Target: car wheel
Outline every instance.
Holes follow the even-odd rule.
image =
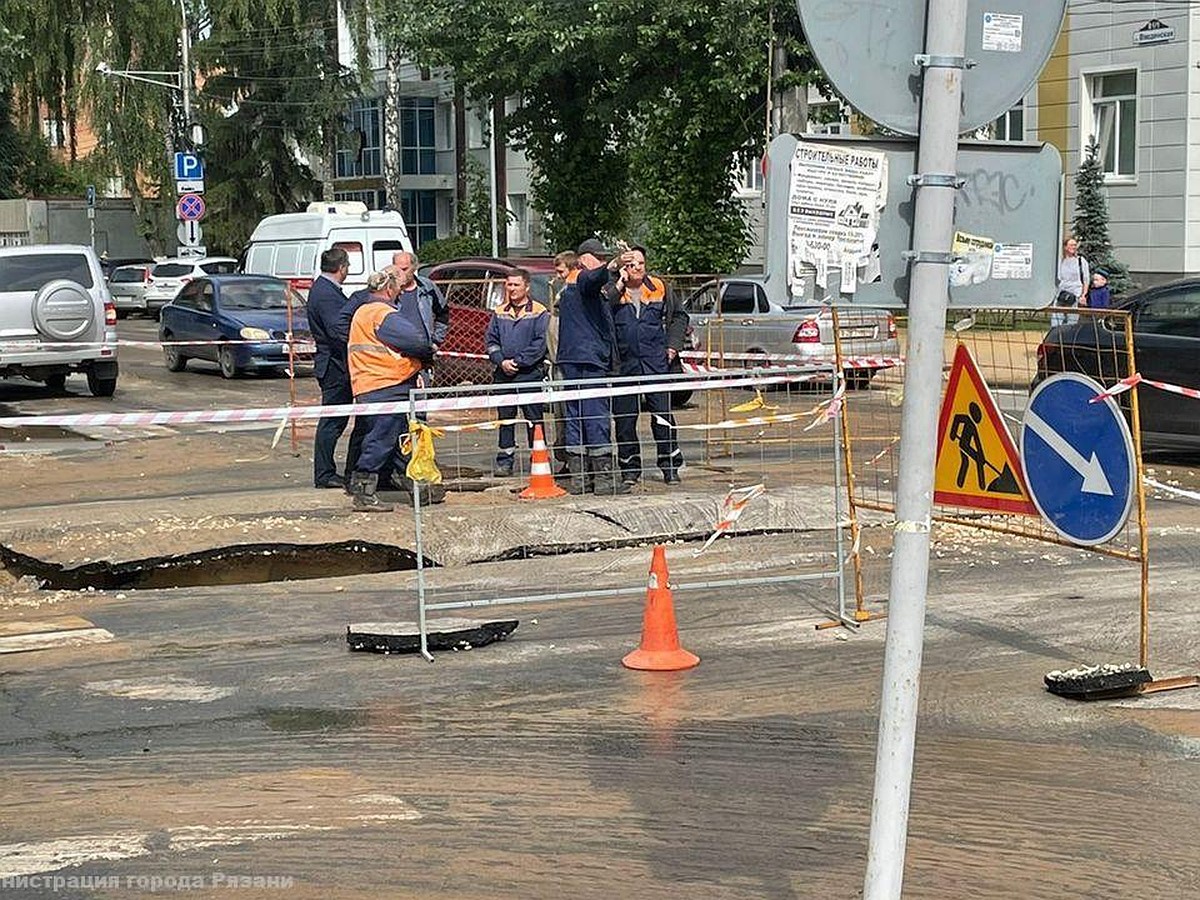
[[[163,349],[165,364],[168,370],[172,372],[181,372],[186,368],[187,358],[176,346],[164,346]],[[169,337],[163,339],[168,341]]]
[[[237,377],[240,371],[236,363],[235,350],[231,347],[222,345],[217,356],[221,374],[225,379],[232,379]]]
[[[47,376],[44,380],[46,387],[55,394],[59,394],[64,392],[67,377],[66,373],[58,373]]]
[[[117,376],[106,377],[102,377],[92,369],[87,372],[87,381],[89,390],[94,397],[111,397],[114,395],[117,382]]]

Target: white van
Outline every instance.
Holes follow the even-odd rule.
[[[345,250],[349,256],[350,268],[343,289],[347,295],[365,287],[368,275],[390,264],[394,253],[401,250],[412,251],[412,246],[402,214],[395,211],[369,211],[364,204],[357,202],[312,202],[304,213],[277,214],[264,218],[252,233],[244,264],[244,271],[249,274],[271,275],[287,281],[297,290],[306,296],[314,278],[319,274],[320,253],[335,247]]]

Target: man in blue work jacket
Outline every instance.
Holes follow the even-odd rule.
[[[495,311],[485,333],[485,346],[488,357],[496,367],[492,383],[499,385],[513,385],[516,392],[522,390],[521,385],[534,385],[534,391],[543,384],[546,372],[547,334],[550,315],[547,308],[529,296],[530,275],[528,271],[516,267],[505,276],[505,299]],[[498,448],[494,471],[496,477],[507,477],[513,475],[515,452],[515,426],[510,422],[500,426]],[[520,405],[521,416],[528,420],[527,433],[528,446],[533,447],[533,425],[542,423],[543,402]],[[517,406],[497,408],[497,416],[501,421],[512,420],[517,414]]]
[[[349,256],[341,247],[323,251],[320,261],[321,272],[312,284],[306,307],[307,320],[316,348],[314,360],[314,374],[321,389],[321,403],[326,406],[349,404],[353,399],[347,365],[346,340],[338,334],[338,321],[347,299],[341,287],[349,269]],[[337,471],[334,457],[336,445],[348,424],[348,416],[323,417],[317,423],[314,444],[314,486],[318,488],[344,488],[347,482]],[[355,441],[353,432],[347,459],[356,459],[361,445],[361,435]]]
[[[612,304],[619,362],[619,373],[623,376],[654,376],[666,374],[671,363],[683,349],[689,318],[677,302],[672,289],[661,278],[647,274],[644,247],[630,247],[631,261],[623,266],[616,281],[605,285],[604,293]],[[650,414],[651,429],[657,448],[657,463],[666,484],[679,484],[678,472],[683,460],[677,441],[669,394],[665,389],[637,395],[615,396],[613,401],[618,463],[624,483],[631,485],[639,481],[642,463],[637,429],[640,410]]]
[[[565,381],[589,381],[594,383],[571,387],[577,390],[601,388],[616,369],[616,338],[610,301],[603,296],[603,289],[618,268],[632,260],[623,256],[610,260],[609,252],[598,239],[590,238],[581,243],[577,250],[579,268],[568,274],[567,283],[559,298],[559,333],[556,363]],[[598,494],[626,494],[630,489],[613,469],[609,397],[570,399],[569,392],[565,401],[565,446],[568,456],[567,490],[574,495],[592,491]]]

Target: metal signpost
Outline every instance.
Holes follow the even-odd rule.
[[[797,0],[801,19],[816,59],[846,100],[883,125],[918,136],[916,168],[908,182],[915,190],[911,247],[904,256],[912,268],[908,286],[909,323],[888,618],[872,815],[863,900],[899,900],[903,879],[922,654],[945,322],[954,260],[958,137],[1003,113],[1030,88],[1049,56],[1062,21],[1067,0],[829,0]],[[879,245],[881,259],[902,250]]]
[[[94,185],[86,185],[85,198],[87,217],[89,221],[90,241],[90,245],[94,251],[96,245],[95,224],[96,190]]]
[[[1131,511],[1136,483],[1136,460],[1131,432],[1122,412],[1111,396],[1093,403],[1093,399],[1105,389],[1093,379],[1078,373],[1062,373],[1049,378],[1034,389],[1024,415],[1021,439],[1021,457],[1033,502],[1048,524],[1067,539],[1079,545],[1091,546],[1106,543],[1122,529]]]

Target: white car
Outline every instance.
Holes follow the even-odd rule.
[[[62,391],[68,374],[79,372],[86,374],[90,392],[97,397],[112,397],[118,379],[116,311],[98,259],[91,246],[54,244],[0,248],[0,377],[17,376],[43,382],[54,391]]]
[[[172,301],[183,286],[193,279],[208,275],[237,273],[238,261],[231,257],[205,257],[196,259],[186,258],[169,258],[156,263],[150,271],[150,279],[143,296],[147,313],[155,314],[164,305]]]

